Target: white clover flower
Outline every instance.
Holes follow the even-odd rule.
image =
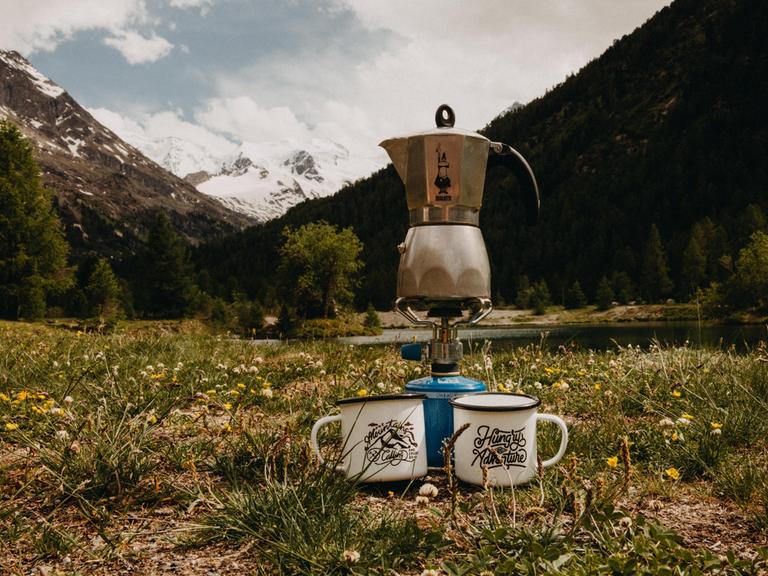
[[[722,431],[720,428],[716,428],[711,430],[709,434],[717,436],[721,435]]]
[[[64,414],[64,410],[58,406],[54,406],[49,409],[49,414],[53,415],[54,416],[61,416]]]
[[[537,389],[541,390],[543,386],[541,382],[539,381],[535,381],[533,384],[533,386]]]
[[[342,558],[347,563],[353,564],[358,562],[360,558],[360,553],[357,551],[348,549],[343,551]]]
[[[665,417],[659,421],[659,426],[663,428],[665,428],[674,427],[675,423],[669,418]]]
[[[429,497],[419,495],[415,497],[415,501],[418,506],[427,506],[429,503]]]
[[[261,395],[267,398],[271,398],[273,397],[273,393],[272,388],[268,387],[266,388],[262,388],[261,392],[260,393]]]
[[[55,435],[56,439],[62,441],[66,441],[69,439],[69,435],[67,431],[65,430],[56,430]]]
[[[165,364],[161,362],[162,363],[158,363],[157,366],[158,371],[161,371],[165,369]]]
[[[559,388],[559,389],[563,391],[567,391],[570,387],[568,383],[566,382],[561,382]]]
[[[684,417],[681,417],[677,419],[676,423],[682,426],[687,426],[690,424],[690,420]]]
[[[154,372],[154,366],[150,364],[145,367],[145,370],[148,372]]]
[[[326,374],[326,370],[323,369],[319,371],[319,375],[321,376],[325,376]]]
[[[60,365],[59,364],[55,359],[52,363],[53,367],[56,368]]]
[[[385,385],[384,382],[378,382],[376,385],[376,386],[378,389],[383,391],[385,389]]]
[[[71,396],[67,395],[63,400],[64,403],[67,404],[71,404],[75,401],[74,400]]]
[[[424,569],[420,575],[421,576],[440,576],[440,571],[432,569]]]
[[[420,496],[430,497],[435,498],[438,494],[438,488],[430,483],[425,483],[420,487],[419,492]]]

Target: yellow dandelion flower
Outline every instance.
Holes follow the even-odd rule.
[[[154,414],[150,414],[146,419],[147,423],[152,424],[158,423],[157,422],[157,418]]]
[[[217,394],[217,391],[214,389],[210,389],[206,391],[205,394],[209,396],[212,396]]]
[[[679,398],[683,395],[682,394],[679,390],[676,389],[672,391],[671,394],[674,398]]]
[[[9,396],[3,393],[0,393],[0,401],[9,402],[10,400]]]
[[[617,456],[613,456],[606,459],[606,464],[611,468],[616,468],[618,464],[618,458]]]
[[[232,406],[232,404],[230,403],[224,403],[223,406],[223,408],[227,410],[231,410]]]
[[[602,387],[601,383],[595,383],[594,386],[594,390],[596,391],[600,391]]]
[[[232,428],[230,424],[228,423],[224,425],[221,430],[225,433],[230,433],[232,430]]]
[[[672,479],[676,481],[680,479],[680,473],[676,468],[672,467],[670,467],[664,471],[667,476]]]
[[[680,417],[690,421],[694,420],[694,416],[690,414],[686,413],[685,413]]]
[[[679,436],[677,432],[674,432],[671,437],[672,441],[677,441],[679,440]]]
[[[711,422],[710,425],[711,430],[719,430],[723,427],[722,423],[715,422]]]
[[[271,383],[269,381],[265,380],[262,384],[263,389],[264,388],[268,388],[271,387]]]
[[[29,394],[26,390],[21,390],[23,391],[18,392],[15,398],[19,401],[24,401],[28,398]]]
[[[8,431],[12,431],[18,429],[19,427],[20,426],[16,423],[12,422],[7,422],[5,425],[5,429]]]
[[[240,392],[238,390],[234,389],[233,389],[228,392],[230,396],[239,396]]]
[[[356,394],[357,394],[358,397],[364,397],[368,395],[368,391],[365,389],[359,389]]]
[[[237,386],[240,389],[245,389],[246,387],[247,386],[243,383],[237,383],[236,387]]]

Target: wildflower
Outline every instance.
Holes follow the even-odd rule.
[[[147,416],[146,420],[148,424],[155,424],[157,421],[157,417],[153,414],[151,414]]]
[[[71,396],[66,396],[63,400],[64,403],[67,404],[71,404],[75,401],[74,400]]]
[[[533,386],[537,389],[541,389],[542,387],[542,383],[539,381],[535,381],[533,384]]]
[[[711,436],[712,435],[718,436],[722,434],[722,430],[719,428],[715,429],[712,429],[710,432]]]
[[[231,396],[239,396],[240,392],[234,388],[227,393]]]
[[[210,389],[205,392],[205,394],[208,396],[213,396],[217,394],[217,391],[214,389]]]
[[[54,406],[49,409],[49,413],[54,416],[62,416],[64,415],[64,411],[61,407]]]
[[[55,432],[55,436],[57,440],[66,441],[69,439],[69,435],[67,431],[65,430],[58,430]]]
[[[15,398],[19,401],[24,401],[28,398],[29,394],[26,390],[21,390],[23,391],[18,392]]]
[[[672,427],[674,427],[674,421],[673,421],[669,418],[665,417],[659,421],[659,426],[663,428]]]
[[[440,576],[440,572],[438,570],[430,569],[426,569],[424,570],[423,570],[420,576]]]
[[[237,383],[236,386],[240,389],[245,389],[246,387],[246,385],[245,384],[241,382],[242,383]]]
[[[673,432],[672,436],[671,437],[672,441],[677,441],[679,440],[679,436],[677,432]]]
[[[690,423],[690,419],[689,419],[684,416],[679,418],[678,418],[676,422],[680,425],[683,426],[688,426]]]
[[[429,503],[429,498],[425,496],[419,495],[415,497],[415,501],[418,506],[427,506]]]
[[[680,398],[682,395],[680,391],[676,389],[671,392],[671,393],[674,398]]]
[[[618,458],[617,456],[613,456],[606,459],[606,464],[611,468],[616,468],[618,464]]]
[[[419,491],[419,495],[427,497],[435,498],[438,494],[438,488],[430,483],[425,483],[420,487]]]
[[[356,394],[359,397],[364,397],[368,395],[368,391],[365,389],[359,389]]]
[[[600,391],[602,387],[600,383],[595,383],[594,386],[594,390],[596,391]]]
[[[632,526],[632,520],[629,516],[625,516],[619,519],[619,526],[625,529],[627,529]]]
[[[227,423],[223,425],[221,430],[225,433],[230,433],[232,430],[231,424]]]
[[[271,383],[269,381],[265,380],[262,384],[262,387],[265,388],[269,388],[271,387]]]
[[[13,431],[19,428],[19,424],[12,422],[7,422],[5,425],[5,429],[8,431]]]
[[[718,430],[722,429],[722,424],[717,422],[711,422],[710,425],[711,430]]]
[[[0,393],[0,401],[7,402],[11,401],[10,400],[10,399],[6,394],[2,393]]]
[[[230,403],[224,403],[223,406],[224,409],[227,410],[231,410],[232,406],[232,404]]]
[[[394,492],[390,490],[390,491],[387,492],[387,497],[391,498],[394,497]]]
[[[681,415],[681,418],[688,419],[686,420],[690,421],[694,420],[694,416],[691,415],[687,413],[685,413]]]
[[[670,467],[664,471],[667,476],[673,480],[679,480],[680,476],[680,472],[675,468],[674,467]]]
[[[358,562],[360,558],[360,553],[355,550],[348,549],[343,551],[342,558],[344,561],[350,564],[353,564]]]
[[[383,391],[385,388],[385,384],[382,382],[378,382],[376,385],[376,386],[378,389]]]
[[[267,398],[272,398],[273,396],[273,392],[271,388],[263,388],[261,391],[261,395]]]

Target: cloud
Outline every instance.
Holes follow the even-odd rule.
[[[262,112],[277,109],[292,123],[304,125],[312,134],[332,137],[358,154],[376,156],[376,145],[381,139],[432,127],[435,108],[442,103],[449,103],[457,113],[457,127],[478,130],[516,101],[525,103],[540,95],[607,49],[614,39],[633,30],[670,0],[629,0],[619,3],[609,0],[530,2],[503,0],[468,2],[461,0],[391,0],[385,3],[371,0],[336,0],[332,6],[337,12],[349,14],[368,34],[358,35],[358,45],[346,45],[343,37],[323,48],[298,49],[255,61],[250,67],[233,74],[220,74],[216,79],[218,108],[227,109],[244,94],[263,107],[257,124],[281,125],[273,116]],[[250,122],[246,114],[237,117],[239,123]],[[228,131],[235,134],[239,127],[234,123]],[[247,136],[252,140],[258,137],[255,130]],[[366,42],[376,43],[374,50]],[[199,121],[207,116],[195,115]]]
[[[145,37],[137,32],[128,30],[123,30],[112,36],[107,37],[103,39],[104,44],[116,49],[121,53],[128,63],[133,65],[145,63],[154,62],[168,55],[173,48],[173,44],[152,32],[151,37]]]
[[[0,47],[16,50],[26,55],[36,51],[52,51],[62,42],[71,38],[80,31],[100,29],[117,30],[127,26],[146,22],[147,12],[144,0],[73,0],[61,1],[39,0],[3,0],[0,21]]]
[[[210,7],[214,4],[215,0],[170,0],[169,4],[172,7],[181,9],[196,8],[200,9],[201,14],[206,14]]]
[[[225,98],[215,98],[208,101],[203,108],[197,111],[194,116],[197,122],[210,129],[228,134],[241,141],[252,141],[256,142],[275,141],[286,139],[305,140],[311,137],[311,131],[305,123],[298,119],[292,110],[285,106],[265,107],[249,96],[236,96]]]

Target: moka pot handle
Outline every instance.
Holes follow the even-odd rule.
[[[519,152],[507,144],[491,141],[489,150],[488,167],[499,164],[511,169],[516,176],[523,189],[527,221],[531,225],[535,225],[538,221],[540,209],[540,198],[538,186],[535,176],[529,164]]]

